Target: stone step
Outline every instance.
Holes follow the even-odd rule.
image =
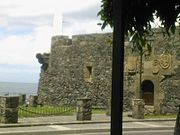
[[[146,105],[145,104],[144,113],[147,114],[154,114],[154,106]]]

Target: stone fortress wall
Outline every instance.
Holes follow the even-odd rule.
[[[92,35],[82,35],[74,36],[70,39],[64,36],[58,36],[52,37],[51,51],[50,55],[48,54],[43,55],[44,57],[40,56],[42,59],[47,58],[44,62],[48,64],[48,68],[44,70],[43,67],[41,72],[38,92],[39,100],[44,103],[59,104],[75,104],[77,98],[87,97],[93,99],[93,104],[98,106],[102,106],[106,104],[106,100],[110,97],[111,85],[111,63],[112,59],[111,55],[112,51],[110,45],[106,43],[111,39],[111,34],[94,34]]]
[[[111,96],[111,88],[112,54],[112,44],[111,46],[112,34],[99,34],[79,35],[73,36],[71,40],[65,36],[52,36],[51,51],[50,55],[46,53],[37,55],[38,60],[42,64],[38,92],[38,96],[39,102],[46,104],[75,104],[77,98],[86,97],[91,98],[94,106],[107,106],[107,101]],[[137,98],[144,98],[146,106],[152,106],[155,113],[176,113],[178,108],[174,106],[180,103],[180,35],[176,34],[170,37],[166,36],[164,37],[162,33],[157,30],[150,41],[152,45],[152,53],[149,55],[145,52],[143,56],[142,75],[141,89],[139,85],[139,56],[137,52],[132,52],[131,43],[125,41],[125,53],[124,92],[124,110],[130,110],[131,108],[132,99]]]

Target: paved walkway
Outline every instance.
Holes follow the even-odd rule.
[[[93,114],[92,116],[92,120],[88,121],[77,121],[76,119],[76,115],[68,116],[55,116],[43,117],[25,118],[19,118],[18,123],[16,124],[4,124],[0,123],[0,127],[17,126],[24,126],[47,125],[59,125],[76,124],[80,124],[84,123],[88,124],[95,123],[110,123],[110,116],[108,116],[104,114]],[[175,119],[161,119],[163,118],[155,119],[132,119],[131,117],[127,117],[127,115],[124,115],[123,118],[123,123],[128,122],[141,122],[162,121],[174,121],[175,123]]]
[[[36,126],[53,125],[59,125],[76,124],[81,124],[86,123],[86,124],[90,123],[88,124],[95,123],[110,123],[110,116],[106,116],[105,114],[95,114],[97,115],[92,115],[92,120],[88,121],[77,121],[76,119],[76,115],[66,116],[52,116],[40,117],[24,118],[20,118],[18,119],[18,123],[16,124],[6,124],[0,123],[0,128],[5,127],[17,127],[22,126],[20,127],[25,126]]]
[[[82,123],[83,121],[78,121],[76,119],[76,115],[71,115],[73,116],[56,116],[44,117],[28,118],[20,118],[19,120],[19,124],[39,123],[53,123],[51,124],[56,123],[62,124],[75,123]],[[101,123],[106,122],[110,122],[110,117],[105,115],[106,114],[95,114],[97,115],[92,115],[92,120],[90,121],[85,121],[83,122],[93,122],[91,123],[99,122]]]

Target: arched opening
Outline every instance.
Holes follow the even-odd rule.
[[[142,82],[141,85],[142,98],[144,101],[146,106],[147,105],[154,105],[154,86],[153,82],[149,80],[146,80]]]

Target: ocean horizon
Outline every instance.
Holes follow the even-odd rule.
[[[11,95],[22,94],[29,94],[27,95],[33,94],[37,94],[38,84],[39,83],[29,83],[13,82],[0,82],[0,95],[4,95],[7,94]]]

